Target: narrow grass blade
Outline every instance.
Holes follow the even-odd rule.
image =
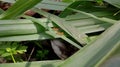
[[[63,18],[72,13],[73,11],[66,9],[61,13],[60,13],[59,17]],[[75,1],[75,2],[69,5],[68,7],[73,8],[78,8],[76,7],[80,5],[80,1]]]
[[[17,17],[22,14],[27,10],[31,8],[43,0],[17,0],[15,4],[14,4],[6,11],[2,14],[0,15],[0,19],[12,19]],[[27,7],[26,8],[26,6],[27,6]]]
[[[89,16],[100,21],[111,23],[113,24],[117,22],[117,21],[112,19],[106,18],[104,17],[100,18],[92,14],[88,13],[78,10],[70,8],[66,8],[72,10],[79,13]]]
[[[116,16],[113,16],[114,12],[110,11],[111,10],[107,11],[104,9],[102,9],[102,11],[88,12],[98,17],[109,17],[114,18]],[[78,13],[74,14],[73,14],[66,17],[65,19],[69,21],[79,20],[86,19],[90,19],[91,17],[84,14]],[[99,7],[99,9],[100,9],[100,8]],[[106,11],[103,11],[104,10]]]

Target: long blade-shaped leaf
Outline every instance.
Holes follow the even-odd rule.
[[[30,34],[31,33],[24,35],[18,35],[14,36],[16,35],[10,36],[8,36],[0,37],[0,41],[22,41],[35,40],[39,40],[52,39],[53,37],[45,33],[44,33]]]
[[[117,22],[117,21],[112,19],[106,18],[104,17],[100,18],[92,14],[88,13],[78,10],[70,8],[67,8],[76,12],[79,12],[80,13],[88,16],[98,20],[101,21],[105,22],[112,23],[112,24]]]
[[[72,11],[67,9],[65,9],[59,16],[63,18],[70,14],[71,14]],[[77,8],[78,5],[79,7],[80,1],[77,1],[75,2],[68,6],[68,7],[73,8]]]
[[[53,65],[61,63],[63,61],[57,60],[53,60],[55,61],[41,61],[31,62],[27,62],[17,63],[13,63],[9,64],[9,63],[4,64],[0,64],[0,67],[56,67]]]
[[[15,18],[22,14],[23,13],[27,10],[31,8],[41,1],[43,0],[17,0],[15,4],[10,7],[7,11],[0,15],[0,19],[10,19]]]
[[[120,1],[118,0],[103,0],[108,3],[109,3],[114,6],[120,8]]]
[[[119,28],[120,24],[120,23],[117,23],[115,24],[107,30],[99,37],[98,38],[98,39],[89,45],[88,45],[81,50],[79,51],[71,57],[67,59],[64,63],[59,66],[60,67],[75,67],[73,66],[78,67],[95,67],[95,65],[99,60],[100,62],[101,58],[103,58],[106,54],[107,53],[114,47],[119,45],[118,44],[120,45],[120,33],[119,35],[120,31],[120,26]]]
[[[54,23],[60,27],[62,29],[68,34],[72,37],[77,41],[83,45],[86,44],[84,40],[86,37],[86,35],[84,34],[82,34],[75,29],[74,30],[73,32],[73,26],[72,29],[70,24],[66,24],[63,22],[67,22],[65,20],[54,15],[46,12],[39,9],[33,8],[35,9],[31,9],[34,11],[52,20],[53,22],[54,20]],[[79,34],[79,35],[78,36],[78,34]]]
[[[62,11],[71,3],[65,3],[60,1],[52,0],[41,0],[43,1],[35,6],[37,8],[47,9],[54,10],[58,10]],[[11,3],[15,3],[15,0],[2,0],[2,1]]]
[[[99,63],[97,63],[96,67],[119,67],[120,65],[120,44],[118,43],[119,44],[115,44],[117,45],[113,47],[107,54],[107,55],[102,58],[100,62],[99,60]]]

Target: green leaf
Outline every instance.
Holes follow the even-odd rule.
[[[92,14],[82,11],[70,8],[67,8],[76,12],[79,12],[80,13],[88,16],[100,21],[107,22],[113,24],[117,22],[116,20],[111,19],[104,17],[100,18]]]
[[[15,4],[14,4],[6,11],[2,14],[0,15],[0,19],[12,19],[17,17],[22,14],[27,10],[31,8],[43,0],[17,0]]]
[[[64,2],[74,2],[76,0],[61,0]]]
[[[36,34],[30,34],[24,35],[20,35],[14,36],[16,35],[10,36],[8,36],[0,37],[0,41],[25,41],[30,40],[28,41],[33,40],[39,40],[52,39],[53,37],[45,33],[40,33]]]
[[[0,7],[0,14],[2,14],[4,12]]]
[[[10,63],[0,64],[0,67],[27,67],[25,66],[34,67],[55,67],[55,64],[58,64],[62,62],[61,60],[55,60],[51,61],[39,61],[33,62],[29,62],[15,63]]]
[[[120,8],[120,1],[118,0],[103,0],[106,2],[118,8]]]
[[[120,47],[119,43],[117,44],[115,44],[117,45],[113,47],[107,54],[107,55],[102,58],[96,65],[98,67],[119,67],[120,66],[119,61],[120,63],[120,49],[119,51]]]
[[[43,9],[56,10],[62,11],[71,3],[65,3],[60,1],[50,0],[42,0],[41,3],[38,4],[34,7]],[[2,0],[2,1],[11,3],[15,3],[15,1],[13,0]]]
[[[45,22],[48,20],[44,18],[42,19],[34,19],[37,21],[32,22],[31,20],[25,19],[21,19],[17,20],[19,19],[15,20],[0,20],[0,28],[1,26],[0,31],[1,31],[0,34],[0,41],[21,41],[32,40],[36,40],[40,39],[40,40],[52,38],[50,35],[46,34],[44,30],[46,29],[43,29],[45,25]],[[41,25],[42,23],[43,25],[44,26]]]
[[[0,44],[1,48],[0,51],[1,51],[0,55],[3,57],[11,56],[11,52],[13,54],[21,53],[21,54],[25,52],[26,52],[27,47],[25,46],[23,46],[17,42],[12,42],[14,43],[10,42],[2,42],[4,43]]]
[[[72,13],[72,11],[67,9],[67,8],[61,13],[60,13],[59,17],[63,18]],[[76,7],[80,5],[80,1],[76,1],[74,2],[67,7],[74,8],[78,8]]]
[[[10,53],[6,53],[6,52],[2,54],[1,57],[7,57],[11,55]]]
[[[67,23],[63,23],[68,21],[65,21],[65,20],[54,15],[46,12],[39,9],[33,8],[35,9],[31,9],[34,11],[48,18],[54,22],[54,24],[55,24],[63,30],[66,32],[64,33],[66,33],[70,36],[72,37],[77,41],[83,45],[85,45],[86,44],[84,40],[85,37],[86,39],[86,35],[77,31],[78,30],[73,27],[70,26],[73,26]],[[78,34],[79,34],[79,35],[78,36]]]
[[[26,49],[28,48],[25,46],[19,46],[16,51],[17,53],[22,54],[27,51]]]
[[[75,54],[71,57],[66,60],[64,60],[66,61],[59,66],[60,67],[75,67],[73,66],[80,67],[96,67],[95,65],[105,56],[106,56],[109,51],[110,53],[110,50],[114,49],[116,49],[112,47],[116,47],[120,45],[120,33],[119,35],[120,31],[120,23],[117,23],[115,24],[108,29],[100,36],[99,36],[97,40],[90,44],[86,46],[82,49],[80,50]]]

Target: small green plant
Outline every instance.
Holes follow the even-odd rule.
[[[100,5],[104,5],[103,0],[96,0],[96,2]]]
[[[49,51],[47,50],[38,50],[36,56],[38,59],[42,60],[47,58],[46,55],[47,55]]]
[[[22,53],[26,52],[26,48],[28,48],[26,46],[22,46],[22,44],[20,44],[17,42],[4,42],[0,43],[1,48],[0,46],[0,56],[3,57],[8,60],[11,60],[15,63],[16,63],[15,55],[20,54],[24,54]],[[12,59],[10,59],[10,58],[11,58]]]
[[[48,55],[49,51],[49,50],[44,49],[42,45],[40,43],[36,42],[34,42],[39,48],[40,49],[42,50],[37,50],[36,57],[36,58],[40,60],[47,59],[46,55]]]

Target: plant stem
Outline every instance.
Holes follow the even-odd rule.
[[[16,63],[15,59],[12,53],[13,52],[10,52],[11,56],[12,59],[14,63]]]

